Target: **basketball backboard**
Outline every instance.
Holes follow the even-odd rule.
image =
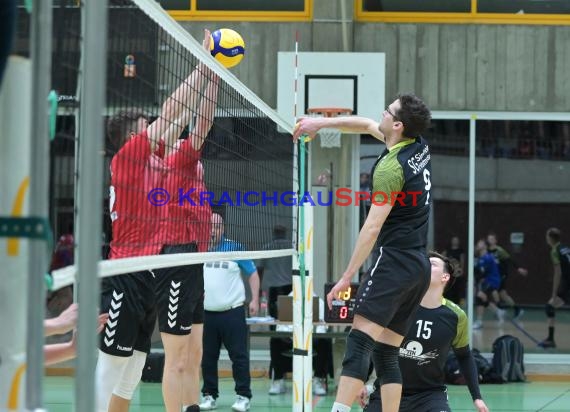
[[[298,53],[297,117],[305,115],[308,109],[316,107],[335,107],[352,109],[354,115],[368,117],[379,120],[384,108],[385,94],[385,53],[379,53],[306,52]],[[294,121],[295,91],[295,52],[278,52],[278,75],[277,112],[287,120]]]

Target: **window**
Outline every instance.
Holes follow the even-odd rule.
[[[195,0],[159,0],[159,2],[165,10],[168,10],[173,17],[178,20],[230,21],[308,21],[312,19],[312,8],[313,0]]]
[[[471,0],[424,0],[420,1],[414,0],[363,0],[363,6],[362,10],[368,12],[458,12],[469,13],[471,9]]]
[[[477,9],[478,13],[495,13],[528,14],[570,14],[570,2],[567,0],[543,0],[539,1],[533,0],[478,0],[478,4]]]
[[[273,0],[269,1],[265,0],[234,0],[230,1],[224,0],[197,0],[196,4],[197,10],[240,11],[293,11],[300,12],[304,11],[305,5],[305,0]]]
[[[368,22],[429,23],[480,24],[511,24],[570,25],[570,1],[566,0],[355,0],[354,12],[355,20]]]

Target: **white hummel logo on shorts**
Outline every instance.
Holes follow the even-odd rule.
[[[175,281],[171,281],[171,285],[169,292],[169,299],[168,314],[167,312],[168,318],[168,324],[170,328],[176,327],[177,320],[176,322],[178,305],[181,281],[177,283]]]

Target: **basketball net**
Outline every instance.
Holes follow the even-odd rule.
[[[339,129],[329,128],[324,128],[318,131],[321,148],[337,148],[341,147],[341,132]],[[308,115],[312,117],[328,117],[347,116],[352,114],[352,109],[342,108],[313,108],[308,110]]]

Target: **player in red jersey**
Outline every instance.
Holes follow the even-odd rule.
[[[159,325],[165,353],[165,364],[162,383],[164,401],[167,412],[179,412],[181,407],[188,412],[198,411],[200,365],[202,354],[202,340],[204,309],[203,303],[204,293],[203,264],[177,266],[156,270],[156,291]],[[218,91],[219,78],[209,70],[206,76],[208,80],[196,112],[196,118],[194,125],[186,139],[178,141],[173,153],[164,157],[168,172],[164,182],[164,187],[171,196],[160,224],[160,229],[157,234],[157,243],[163,243],[160,254],[206,252],[210,231],[211,210],[209,203],[200,203],[200,193],[205,189],[202,165],[200,159],[203,144],[213,123]],[[179,125],[187,124],[189,120],[189,112],[185,112],[175,123]]]
[[[160,209],[148,202],[147,195],[151,188],[161,187],[168,169],[162,158],[156,154],[161,139],[168,151],[179,136],[177,121],[187,112],[188,117],[195,106],[196,95],[207,69],[201,62],[163,104],[160,116],[153,122],[149,124],[144,113],[132,110],[120,112],[109,121],[108,132],[111,139],[119,149],[111,161],[111,185],[110,200],[113,235],[110,255],[111,259],[158,254],[163,244],[154,236],[160,217]],[[150,339],[156,319],[155,277],[147,271],[105,278],[102,285],[101,312],[110,314],[102,334],[96,374],[97,378],[97,411],[121,412],[128,411],[131,398],[141,376],[147,353],[150,349]],[[203,46],[208,51],[211,37],[209,31],[205,31]]]

